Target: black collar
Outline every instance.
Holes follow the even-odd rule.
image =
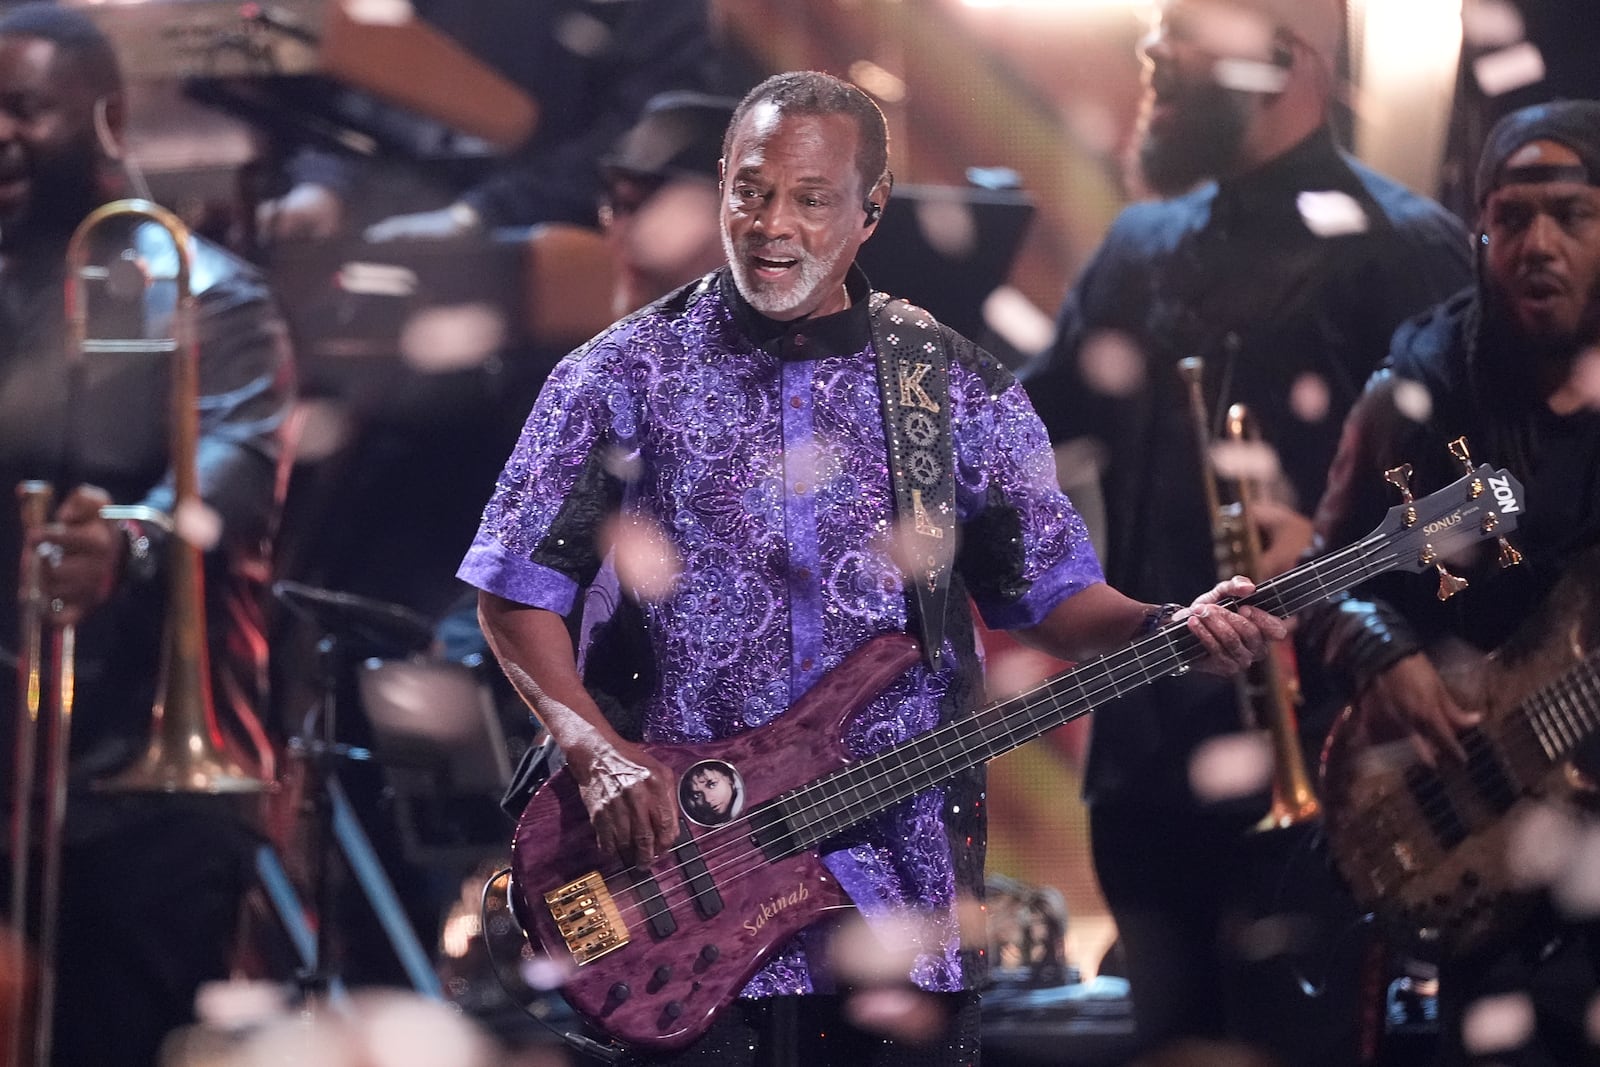
[[[1322,126],[1290,150],[1250,171],[1219,182],[1212,214],[1214,220],[1223,219],[1235,225],[1256,221],[1276,226],[1284,211],[1298,214],[1297,197],[1304,191],[1341,191],[1365,200],[1360,180],[1350,168],[1336,144],[1330,127]]]
[[[830,315],[787,321],[774,320],[760,313],[745,300],[733,280],[731,270],[724,268],[718,281],[720,295],[732,312],[735,323],[740,332],[760,348],[785,360],[807,360],[856,354],[866,349],[872,340],[869,307],[870,283],[858,266],[852,265],[844,283],[851,302],[848,308]]]

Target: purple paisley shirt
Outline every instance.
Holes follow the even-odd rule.
[[[907,627],[907,590],[888,549],[894,507],[863,277],[851,275],[852,309],[826,319],[778,325],[755,314],[722,272],[621,322],[563,361],[552,373],[505,468],[458,575],[481,590],[566,615],[596,570],[595,530],[618,510],[669,538],[680,569],[667,594],[641,603],[657,678],[643,708],[643,737],[653,743],[713,741],[767,724],[868,638]],[[1058,488],[1046,433],[1019,385],[986,354],[949,332],[958,525],[964,538],[956,572],[989,626],[1011,628],[1037,623],[1060,601],[1103,577],[1081,519]],[[977,984],[981,946],[962,952],[956,913],[959,896],[982,894],[982,779],[932,788],[868,821],[823,860],[871,924],[893,923],[903,939],[907,908],[917,914],[912,982],[924,989],[949,992]],[[858,757],[889,747],[972,710],[980,690],[976,645],[969,631],[947,637],[944,670],[913,667],[852,722],[845,744]],[[808,931],[780,950],[744,991],[746,997],[830,990],[831,985]]]

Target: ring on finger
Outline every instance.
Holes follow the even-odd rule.
[[[41,542],[38,546],[37,551],[42,560],[53,570],[59,568],[64,558],[64,549],[61,544],[54,542]]]
[[[58,615],[65,612],[66,604],[63,598],[59,597],[51,598],[49,606],[51,612]]]

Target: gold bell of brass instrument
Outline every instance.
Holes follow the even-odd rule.
[[[78,226],[67,249],[66,308],[69,330],[68,359],[79,359],[88,354],[166,354],[172,358],[169,459],[174,481],[174,511],[171,517],[144,506],[111,506],[101,510],[105,518],[135,520],[160,526],[174,534],[167,538],[168,611],[164,626],[161,673],[152,715],[152,735],[143,757],[123,772],[95,786],[108,791],[219,794],[257,793],[269,789],[272,782],[229,753],[213,705],[206,634],[202,550],[178,530],[176,520],[201,508],[197,455],[199,431],[199,360],[198,301],[191,288],[190,230],[175,214],[149,201],[129,198],[98,207]],[[108,267],[90,264],[90,239],[100,226],[117,218],[158,225],[172,243],[176,265],[174,275],[145,277],[145,284],[170,281],[176,284],[177,304],[169,338],[90,338],[86,283],[104,283],[112,276]]]
[[[68,762],[75,694],[75,626],[54,624],[42,593],[41,558],[31,553],[21,560],[19,694],[15,771],[12,784],[10,915],[15,935],[26,944],[30,977],[6,1003],[6,1067],[49,1067],[51,1055]],[[66,252],[65,302],[67,335],[64,357],[71,369],[90,354],[157,354],[172,359],[169,447],[177,516],[199,504],[197,460],[199,411],[197,303],[191,288],[190,232],[175,215],[145,200],[120,200],[95,209],[74,231]],[[174,518],[145,505],[112,505],[100,509],[105,519],[142,521],[168,530],[168,611],[164,623],[161,669],[149,742],[142,759],[120,775],[94,785],[111,791],[224,794],[260,793],[272,784],[228,754],[212,703],[205,624],[201,549],[176,533]],[[133,254],[122,257],[146,287],[155,282],[175,282],[177,303],[170,337],[89,337],[86,283],[107,283],[113,270],[89,263],[91,239],[103,224],[115,218],[158,225],[172,243],[178,268],[172,276],[147,276]],[[29,480],[16,487],[25,530],[48,523],[56,492],[48,482]]]
[[[1321,806],[1312,787],[1298,731],[1299,680],[1291,641],[1275,641],[1268,655],[1235,679],[1242,723],[1268,732],[1274,758],[1270,809],[1255,826],[1256,831],[1285,829],[1320,817]],[[1219,580],[1242,574],[1257,582],[1273,577],[1261,573],[1262,548],[1259,529],[1253,520],[1252,507],[1260,488],[1254,478],[1219,478],[1213,459],[1214,440],[1202,386],[1204,363],[1197,356],[1180,360],[1178,368],[1189,388],[1190,411],[1196,435],[1204,493],[1209,514]],[[1259,442],[1261,438],[1244,404],[1233,404],[1226,413],[1223,435],[1232,444]],[[1230,487],[1229,499],[1223,500],[1222,482]]]

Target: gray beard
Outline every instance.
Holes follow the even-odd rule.
[[[727,230],[723,227],[722,238],[724,252],[737,288],[746,301],[759,312],[772,318],[793,311],[813,295],[826,277],[829,265],[812,255],[801,252],[798,264],[799,279],[782,295],[763,290],[750,272],[748,265]]]

